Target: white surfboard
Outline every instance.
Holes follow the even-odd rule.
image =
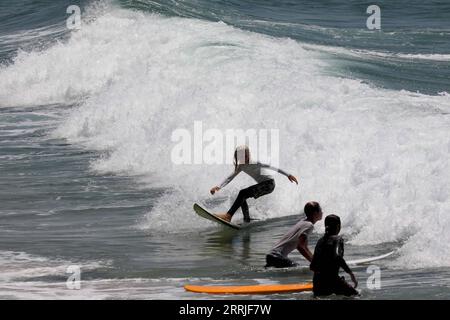
[[[388,257],[394,254],[395,252],[396,251],[392,251],[385,254],[373,257],[366,258],[353,260],[347,261],[347,264],[350,265],[356,265],[368,263],[380,260]]]
[[[350,260],[346,261],[349,266],[356,266],[365,264],[384,259],[394,254],[396,252],[395,250],[384,254],[376,256],[366,258]],[[274,267],[265,268],[264,271],[280,271],[299,270],[305,271],[309,270],[309,265],[302,265],[293,267],[285,268],[272,268]]]
[[[194,211],[201,217],[220,224],[231,228],[237,230],[241,229],[241,226],[232,223],[224,220],[220,218],[209,212],[197,204],[195,203],[193,207]]]

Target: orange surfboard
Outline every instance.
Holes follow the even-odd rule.
[[[313,283],[300,283],[296,284],[279,284],[259,285],[237,286],[205,286],[185,285],[184,287],[186,291],[194,292],[198,293],[219,294],[267,294],[284,293],[288,293],[308,291],[312,291],[313,287]]]

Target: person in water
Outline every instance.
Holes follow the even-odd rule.
[[[310,262],[312,261],[313,255],[308,247],[308,235],[314,230],[314,224],[322,219],[322,210],[318,202],[308,202],[304,208],[305,218],[296,223],[281,239],[272,249],[269,254],[266,255],[266,267],[284,268],[297,266],[298,265],[287,257],[292,251],[296,249]]]
[[[358,283],[352,271],[348,266],[344,259],[344,246],[343,239],[338,235],[340,231],[341,225],[340,218],[335,215],[328,215],[325,219],[325,235],[319,239],[316,245],[310,268],[314,273],[313,282],[313,291],[315,296],[325,296],[333,294],[349,296],[358,295],[356,288]],[[341,268],[350,275],[352,282],[354,283],[354,287],[345,281],[344,277],[339,277],[339,269]]]
[[[269,194],[275,189],[275,182],[272,176],[262,172],[266,169],[269,169],[285,175],[291,182],[299,183],[293,175],[289,174],[282,170],[263,163],[251,161],[249,146],[241,146],[236,148],[234,155],[234,172],[222,182],[221,186],[215,186],[209,191],[213,195],[223,188],[237,176],[240,172],[244,172],[254,179],[258,183],[247,188],[240,190],[239,194],[228,212],[221,214],[216,214],[216,216],[226,221],[230,222],[234,214],[237,210],[240,207],[244,216],[244,222],[250,222],[250,218],[247,199],[252,197],[256,199],[264,195]]]

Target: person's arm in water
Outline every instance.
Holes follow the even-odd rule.
[[[213,195],[218,191],[224,187],[230,182],[239,174],[240,170],[239,166],[237,170],[236,170],[221,183],[220,186],[216,186],[212,188],[211,187],[210,193]]]
[[[307,236],[303,234],[302,234],[299,239],[298,245],[297,248],[300,253],[310,262],[312,262],[313,256],[312,252],[309,250],[308,245]]]
[[[344,271],[350,275],[351,279],[354,284],[354,288],[356,288],[358,284],[358,282],[355,276],[352,271],[347,264],[343,257],[339,256],[337,257],[339,265]]]
[[[257,163],[263,168],[264,168],[272,170],[277,172],[281,174],[286,176],[291,182],[295,182],[298,186],[298,182],[296,178],[296,177],[288,173],[281,169],[268,165],[269,164]]]
[[[318,271],[319,259],[320,261],[319,257],[321,256],[321,247],[320,249],[321,238],[316,244],[313,255],[310,265],[310,270],[314,272],[316,272]]]

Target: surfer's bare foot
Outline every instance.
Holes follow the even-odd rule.
[[[228,222],[232,222],[231,221],[232,216],[228,213],[223,213],[219,214],[215,214],[215,216],[219,217],[219,218]]]

